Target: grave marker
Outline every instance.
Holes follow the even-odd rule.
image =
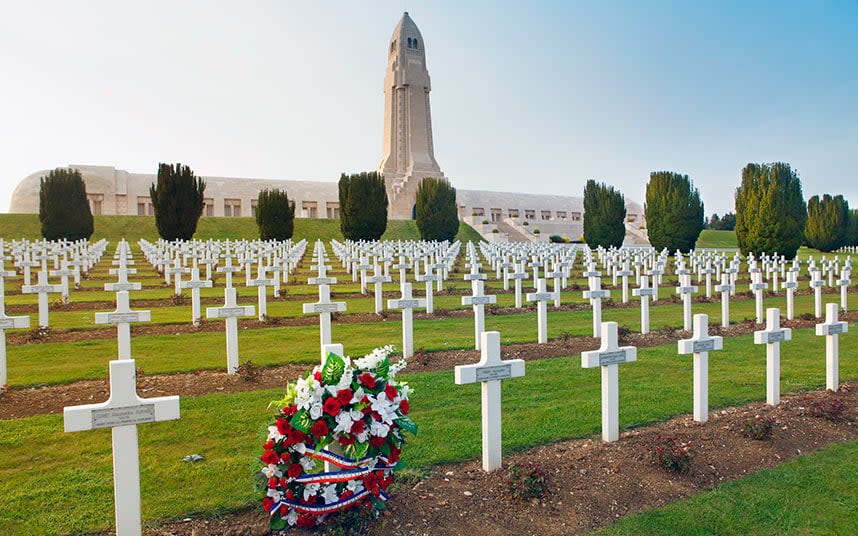
[[[601,326],[601,345],[598,350],[581,352],[581,362],[583,368],[590,368],[601,367],[601,403],[602,437],[605,442],[614,442],[619,438],[618,365],[624,363],[636,361],[636,348],[631,346],[618,347],[617,322],[604,322]]]
[[[708,356],[710,351],[715,351],[723,349],[723,340],[721,336],[708,336],[708,314],[695,314],[694,319],[694,328],[692,338],[678,341],[678,354],[693,354],[693,419],[700,423],[708,421]]]

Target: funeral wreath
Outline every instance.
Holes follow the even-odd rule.
[[[287,386],[285,398],[271,403],[278,411],[269,428],[258,479],[265,493],[261,504],[269,516],[271,529],[282,530],[295,526],[309,529],[325,523],[333,514],[352,508],[370,506],[378,512],[384,509],[395,470],[402,467],[399,457],[406,441],[405,433],[416,434],[417,426],[408,416],[410,389],[406,382],[398,381],[396,375],[407,365],[404,359],[392,364],[389,357],[393,351],[393,346],[386,346],[356,360],[329,353],[323,365],[314,367],[306,376]],[[322,465],[322,461],[328,463],[327,472]]]

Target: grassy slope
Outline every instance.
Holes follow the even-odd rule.
[[[266,404],[283,393],[280,389],[182,398],[182,420],[140,426],[140,436],[144,518],[154,520],[182,516],[190,512],[215,512],[239,508],[255,500],[250,478],[262,441],[258,435],[268,421]],[[111,498],[112,494],[110,434],[104,431],[63,434],[61,415],[44,415],[0,423],[0,534],[50,534],[91,530],[108,526],[112,520]],[[507,453],[566,438],[594,435],[600,429],[599,371],[581,368],[578,356],[527,363],[527,376],[504,384],[504,448]],[[411,413],[422,429],[403,455],[409,466],[418,469],[435,464],[477,458],[480,450],[479,385],[454,386],[452,371],[412,374],[406,377],[415,389]],[[622,428],[639,426],[691,411],[691,359],[677,358],[675,344],[639,350],[639,361],[621,368],[620,416]],[[761,399],[765,392],[764,350],[753,344],[750,335],[725,340],[724,347],[710,363],[710,401],[713,408]],[[824,380],[824,342],[810,330],[799,330],[781,358],[783,392],[819,387]],[[858,377],[858,361],[845,358],[840,365],[843,379]],[[842,355],[854,355],[858,348],[858,339],[844,337],[841,343]],[[202,453],[207,459],[198,465],[180,462],[182,455]],[[63,508],[42,508],[38,516],[28,514],[43,504],[63,504]]]
[[[158,239],[153,217],[143,216],[103,216],[95,216],[95,232],[92,239],[108,238],[112,243],[123,237],[133,242],[140,238],[151,240]],[[195,237],[199,239],[251,239],[259,237],[254,218],[201,218]],[[36,239],[40,237],[38,216],[33,214],[0,214],[0,236],[7,239],[22,238]],[[342,235],[339,230],[339,220],[296,218],[294,238],[298,240],[305,238],[311,241],[318,239],[327,241],[334,238],[342,241]],[[388,223],[388,228],[383,238],[391,240],[420,238],[413,221],[401,221],[393,220]],[[457,239],[478,241],[480,237],[476,230],[462,222]]]
[[[599,532],[601,536],[682,534],[689,535],[734,535],[739,536],[781,534],[858,534],[858,471],[854,460],[858,457],[858,440],[843,444],[834,445],[808,456],[798,457],[778,467],[761,471],[749,477],[721,485],[708,492],[627,518]]]
[[[702,231],[696,244],[696,248],[738,248],[737,243],[736,236],[734,231],[707,230],[707,229]]]

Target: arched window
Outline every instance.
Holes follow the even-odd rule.
[[[407,38],[407,46],[408,48],[412,48],[412,38],[408,37],[410,38]]]
[[[416,38],[414,39],[413,40],[413,48],[416,49],[418,48],[418,42]]]

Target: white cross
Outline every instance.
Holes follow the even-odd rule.
[[[75,271],[69,268],[67,260],[62,260],[62,268],[58,270],[53,270],[49,272],[49,275],[53,277],[61,277],[61,298],[63,303],[68,303],[69,299],[69,277],[74,277]]]
[[[705,281],[706,297],[711,299],[712,283],[712,275],[716,272],[707,261],[706,267],[701,270],[701,273],[705,275]]]
[[[730,304],[730,297],[735,287],[730,282],[730,275],[726,273],[722,273],[721,278],[721,284],[716,286],[715,290],[721,293],[721,326],[725,328],[730,326],[729,314]]]
[[[232,257],[228,252],[225,257],[225,265],[216,269],[217,273],[224,273],[226,278],[225,288],[232,288],[232,284],[233,274],[241,272],[242,270],[240,267],[232,265]]]
[[[774,406],[778,405],[780,400],[780,342],[791,340],[791,328],[780,328],[780,314],[778,308],[768,308],[767,313],[767,322],[766,329],[754,332],[754,344],[766,344],[767,356],[766,366],[767,388],[767,404]]]
[[[610,291],[601,289],[600,282],[601,280],[599,275],[589,275],[590,283],[590,290],[583,292],[583,297],[590,300],[593,318],[593,337],[599,337],[602,331],[602,311],[601,305],[602,299],[610,298]],[[597,274],[599,272],[590,272]]]
[[[826,306],[826,321],[816,325],[816,335],[826,337],[826,389],[837,392],[839,388],[839,335],[848,331],[848,322],[838,320],[838,306],[834,303],[828,303]]]
[[[845,312],[847,311],[847,297],[848,289],[851,284],[851,270],[844,268],[840,274],[840,278],[837,282],[838,286],[840,286],[840,306],[842,311]]]
[[[786,291],[787,315],[787,320],[792,320],[794,317],[794,296],[795,292],[798,287],[797,274],[795,270],[790,269],[786,274],[787,278],[781,285]]]
[[[581,352],[581,362],[583,368],[601,367],[601,405],[602,437],[605,442],[615,442],[619,437],[618,364],[636,361],[637,349],[632,346],[618,347],[617,322],[604,322],[601,326],[601,347],[597,350]]]
[[[387,305],[389,309],[398,309],[402,310],[403,351],[403,357],[408,358],[413,357],[413,308],[424,307],[426,304],[424,299],[416,299],[412,297],[412,287],[410,282],[403,283],[402,297],[399,299],[388,300]]]
[[[814,313],[816,318],[822,318],[822,288],[825,284],[824,280],[821,278],[819,270],[813,269],[811,272],[811,280],[809,284],[814,291]]]
[[[496,303],[496,295],[483,295],[484,285],[484,281],[477,280],[472,296],[463,296],[461,299],[462,305],[471,305],[473,308],[475,323],[475,349],[480,349],[481,336],[484,331],[484,310],[486,304],[492,304]]]
[[[177,254],[174,260],[174,266],[165,268],[165,273],[169,275],[173,275],[174,287],[174,292],[177,296],[181,294],[182,288],[182,279],[181,277],[183,273],[189,273],[190,269],[182,266]]]
[[[112,442],[116,530],[117,536],[138,536],[142,533],[141,520],[140,481],[137,424],[180,419],[180,405],[178,395],[143,399],[136,394],[136,365],[134,360],[112,360],[109,364],[110,397],[103,403],[64,407],[64,432],[74,432],[104,428],[112,428]]]
[[[95,313],[95,324],[109,324],[117,326],[118,355],[119,359],[123,360],[132,359],[131,348],[130,327],[130,323],[139,322],[147,322],[151,321],[151,315],[150,311],[134,311],[130,309],[129,295],[128,291],[119,291],[116,295],[116,309],[112,312],[99,312]]]
[[[181,282],[181,288],[190,288],[192,295],[192,321],[195,326],[199,325],[201,317],[200,298],[200,288],[213,288],[213,282],[209,280],[204,280],[200,279],[199,268],[195,267],[191,269],[191,279],[186,282]]]
[[[316,269],[319,276],[308,279],[308,284],[315,285],[320,285],[324,284],[329,285],[333,285],[337,283],[337,278],[327,276],[327,270],[331,267],[325,264],[322,258],[316,265],[312,265],[310,269]]]
[[[392,278],[390,276],[386,276],[380,273],[379,266],[375,264],[374,269],[374,276],[362,276],[365,283],[374,283],[374,299],[375,313],[380,314],[383,309],[383,302],[382,300],[383,296],[382,287],[383,283],[392,282]]]
[[[355,267],[360,273],[361,290],[361,294],[367,294],[367,272],[374,267],[373,265],[368,263],[368,261],[365,257],[361,257],[360,264],[355,265]]]
[[[225,319],[227,359],[227,370],[228,374],[235,374],[238,368],[239,360],[238,335],[238,317],[254,316],[256,309],[252,306],[237,306],[236,289],[231,287],[224,289],[225,299],[225,303],[223,307],[208,307],[206,311],[206,318]]]
[[[537,288],[536,292],[527,294],[526,299],[531,302],[537,302],[538,338],[538,344],[544,344],[548,342],[547,317],[547,301],[555,299],[555,292],[548,292],[545,278],[541,278],[537,280]]]
[[[319,301],[315,303],[307,303],[303,304],[303,314],[318,314],[320,319],[320,346],[323,352],[322,356],[323,360],[327,355],[324,351],[324,346],[331,343],[331,313],[345,311],[347,307],[345,302],[332,302],[330,299],[330,285],[323,284],[319,286]]]
[[[253,279],[249,281],[247,286],[252,287],[257,287],[258,315],[258,319],[263,322],[267,320],[267,301],[266,286],[274,286],[274,280],[264,278],[265,274],[265,268],[257,272],[257,279]]]
[[[681,295],[683,307],[683,330],[690,331],[692,328],[691,295],[697,292],[698,290],[697,286],[690,285],[690,276],[687,274],[681,274],[679,286],[676,289],[677,294]]]
[[[440,275],[432,273],[430,268],[430,272],[416,276],[416,281],[425,283],[425,293],[426,313],[432,314],[434,310],[433,303],[433,282],[434,282],[440,279]]]
[[[653,298],[653,302],[658,301],[659,292],[658,294],[659,286],[664,270],[660,266],[653,269],[649,270],[649,274],[652,278]]]
[[[515,308],[522,308],[522,280],[528,277],[527,273],[524,269],[523,262],[517,266],[517,271],[509,275],[510,278],[515,280]]]
[[[561,281],[563,277],[563,271],[559,267],[557,263],[554,263],[552,271],[546,273],[546,278],[552,278],[552,289],[554,297],[554,307],[558,309],[561,305],[561,298],[560,293],[561,285]]]
[[[695,314],[693,335],[690,339],[678,340],[678,354],[693,354],[693,412],[694,420],[698,422],[706,422],[708,418],[708,356],[710,351],[715,351],[723,349],[723,340],[721,336],[708,336],[708,314]]]
[[[54,285],[48,284],[48,272],[42,269],[38,274],[38,285],[22,285],[22,293],[27,294],[38,293],[38,315],[40,327],[49,327],[49,316],[48,293],[59,293],[63,291],[61,285]]]
[[[621,276],[622,280],[622,303],[629,303],[629,276],[634,275],[634,273],[629,269],[629,265],[628,261],[624,261],[622,268],[622,270],[615,272],[616,275]]]
[[[117,269],[109,269],[109,275],[118,275],[118,281],[114,283],[106,283],[103,290],[117,292],[122,291],[139,290],[143,287],[140,282],[128,282],[128,275],[136,273],[136,269],[128,268],[123,264]]]
[[[10,271],[4,271],[0,266],[0,389],[4,388],[7,383],[6,344],[6,330],[16,328],[27,328],[31,325],[29,316],[8,316],[5,312],[5,278],[14,276],[16,272]],[[0,264],[2,264],[2,250],[0,250]]]
[[[485,473],[499,469],[502,465],[502,436],[501,381],[510,378],[525,376],[525,363],[523,359],[502,360],[500,349],[500,332],[482,332],[481,359],[477,364],[455,366],[455,384],[460,385],[480,382],[482,393],[482,466]]]
[[[645,274],[640,277],[640,287],[632,290],[633,295],[641,298],[641,334],[648,334],[650,331],[650,316],[649,312],[650,298],[655,295],[655,288],[648,287],[648,278]]]

